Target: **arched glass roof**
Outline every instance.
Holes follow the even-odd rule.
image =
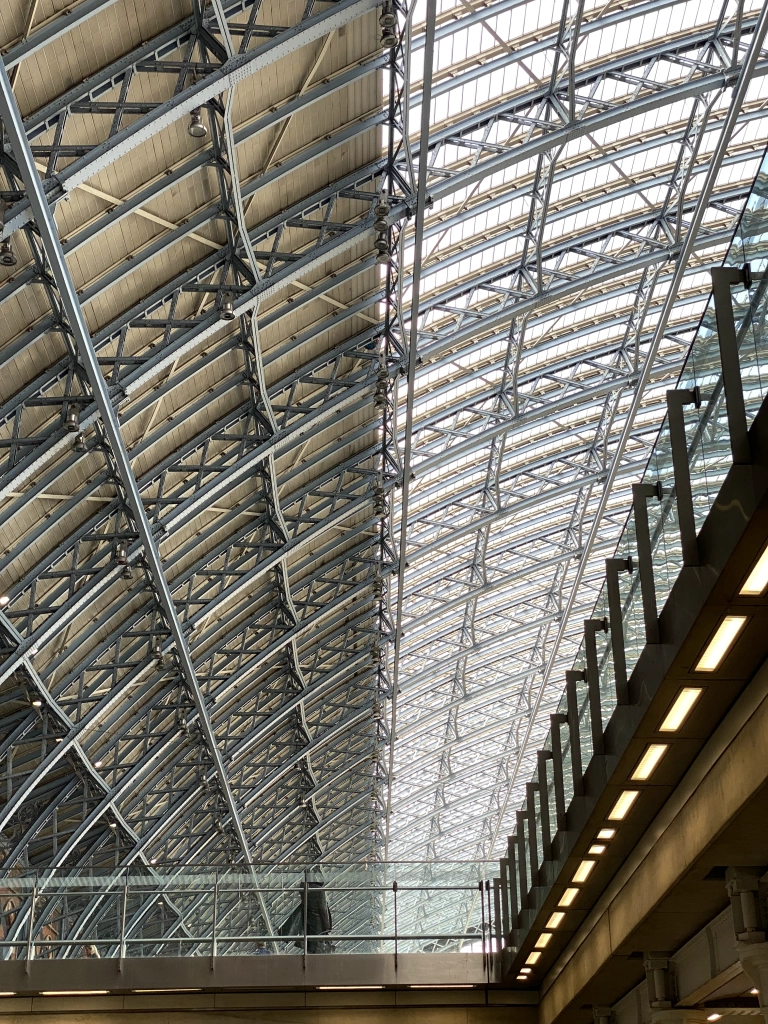
[[[171,0],[9,0],[0,7],[0,49],[28,143],[6,137],[1,160],[0,345],[0,770],[5,783],[0,860],[5,870],[44,866],[475,858],[496,854],[522,802],[531,766],[629,504],[630,485],[644,464],[709,289],[708,268],[722,258],[765,147],[767,51],[756,45],[757,3],[429,0]],[[63,245],[59,259],[31,212],[21,149],[33,163]],[[85,320],[81,331],[66,310],[65,276]],[[747,62],[751,72],[743,103],[732,100]]]

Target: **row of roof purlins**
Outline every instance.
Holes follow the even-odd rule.
[[[3,693],[0,757],[8,798],[0,814],[3,867],[291,860],[488,858],[503,845],[589,611],[645,461],[708,293],[708,267],[721,261],[765,146],[768,52],[760,58],[667,325],[658,331],[661,308],[756,24],[757,2],[438,0],[429,82],[423,82],[427,4],[390,0],[179,0],[40,5],[8,0],[0,8],[0,47],[162,559],[226,774],[218,772],[174,649],[128,501],[41,246],[11,149],[2,152],[3,242],[0,251],[0,676]],[[424,88],[431,96],[415,374],[410,394],[406,377]],[[404,548],[398,551],[405,472],[410,481]],[[634,400],[649,355],[649,382]]]

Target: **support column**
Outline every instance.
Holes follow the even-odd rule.
[[[761,869],[730,867],[726,873],[726,890],[730,899],[737,952],[743,969],[758,990],[759,1005],[764,1019],[768,1023],[768,943],[766,939],[766,925],[768,917],[765,888],[760,885]]]
[[[684,566],[694,566],[699,564],[699,556],[694,514],[687,443],[685,431],[684,406],[692,404],[698,409],[700,405],[700,395],[698,387],[691,390],[682,389],[670,390],[666,393],[668,412],[668,419],[675,485],[678,519]]]
[[[731,293],[731,287],[737,285],[749,288],[752,282],[750,264],[746,263],[742,268],[722,267],[712,269],[713,292],[727,413],[733,462],[737,465],[749,465],[751,461],[748,439],[745,408]]]
[[[676,1000],[674,980],[670,967],[670,959],[659,954],[647,953],[644,962],[649,1010],[649,1018],[652,1024],[705,1024],[709,1011],[683,1007],[673,1007]]]
[[[647,506],[647,500],[654,497],[661,501],[662,493],[660,483],[654,484],[633,484],[633,510],[636,532],[641,589],[646,639],[647,644],[660,644],[660,639],[657,609]]]

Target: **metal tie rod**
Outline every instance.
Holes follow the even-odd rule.
[[[185,636],[180,623],[151,528],[121,434],[118,422],[63,252],[52,211],[48,205],[5,68],[0,60],[0,114],[21,174],[42,241],[79,353],[85,368],[121,480],[124,485],[154,583],[174,641],[182,672],[191,692],[203,734],[211,753],[216,771],[246,862],[251,862],[250,849],[199,685]]]

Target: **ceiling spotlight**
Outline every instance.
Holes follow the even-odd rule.
[[[103,763],[102,760],[98,760],[94,762],[94,767],[97,768],[101,768]]]
[[[220,318],[225,321],[231,321],[235,319],[235,315],[232,294],[227,292],[221,296],[220,311]]]
[[[127,565],[128,559],[128,551],[127,546],[123,541],[119,541],[116,546],[116,560],[119,565]]]
[[[70,433],[79,433],[79,417],[77,408],[73,405],[69,405],[64,418],[64,426],[66,431]]]
[[[0,597],[0,607],[4,607],[9,603],[10,599],[7,595],[3,595],[1,596]]]
[[[397,38],[394,32],[391,28],[384,28],[380,41],[383,48],[388,49],[396,45]]]
[[[80,431],[76,436],[74,440],[74,450],[80,452],[85,451],[86,448],[84,436]]]
[[[33,707],[41,707],[42,705],[42,700],[38,698],[36,698],[31,701]]]
[[[207,134],[207,128],[202,119],[201,107],[191,109],[189,123],[187,129],[189,135],[194,138],[204,138]]]
[[[110,828],[115,829],[117,828],[116,822],[111,822],[111,821],[108,823]]]
[[[123,568],[121,576],[125,580],[129,580],[133,577],[133,572],[131,567],[128,563]]]
[[[18,261],[10,240],[5,238],[0,244],[0,264],[7,267],[11,267],[16,265]]]

